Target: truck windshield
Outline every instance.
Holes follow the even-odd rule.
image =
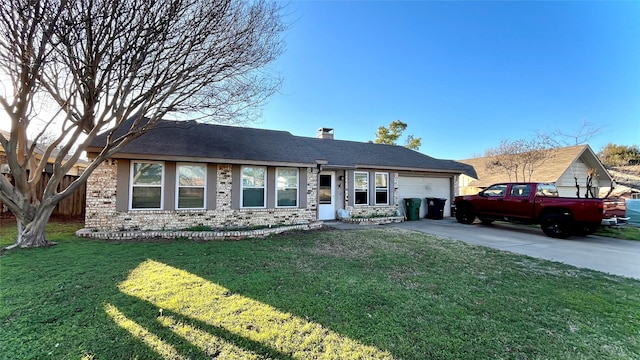
[[[554,197],[558,197],[559,196],[557,188],[554,184],[538,184],[536,196]]]

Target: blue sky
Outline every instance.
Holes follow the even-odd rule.
[[[314,137],[319,126],[334,128],[337,140],[372,141],[378,128],[398,119],[410,125],[405,133],[423,138],[420,152],[438,158],[459,160],[482,154],[486,149],[498,146],[501,140],[531,138],[539,131],[576,134],[585,122],[602,128],[589,142],[595,152],[610,142],[622,145],[640,145],[640,1],[294,1],[286,2],[286,20],[291,26],[285,34],[286,51],[271,67],[285,79],[281,92],[268,100],[260,121],[246,126],[289,131],[296,135]],[[0,118],[0,127],[7,128],[6,120]]]
[[[585,122],[602,128],[589,143],[596,152],[609,142],[624,145],[640,145],[640,2],[520,2],[498,1],[487,2],[377,1],[293,1],[286,5],[291,28],[286,33],[286,51],[272,67],[284,77],[283,89],[266,104],[261,121],[250,126],[288,131],[299,136],[315,136],[319,127],[334,127],[336,139],[363,141],[373,140],[378,127],[397,119],[408,123],[407,133],[422,138],[421,152],[434,157],[448,159],[466,159],[498,145],[501,140],[531,138],[538,131],[558,131],[574,135]]]

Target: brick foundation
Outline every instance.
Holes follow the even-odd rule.
[[[255,230],[221,231],[186,231],[182,230],[168,231],[101,231],[89,229],[81,229],[76,232],[76,236],[84,238],[88,238],[119,241],[120,240],[151,239],[165,239],[169,240],[180,239],[186,239],[203,241],[232,240],[248,238],[263,238],[272,235],[289,231],[318,229],[323,226],[323,222],[318,221],[307,224],[283,226],[274,228],[267,228]]]

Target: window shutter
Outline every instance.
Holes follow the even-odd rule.
[[[129,160],[123,159],[117,159],[117,173],[116,196],[116,210],[120,212],[128,212],[129,192],[130,166]]]

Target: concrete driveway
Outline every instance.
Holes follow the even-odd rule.
[[[532,227],[502,223],[495,223],[489,226],[476,223],[470,225],[460,224],[456,222],[455,218],[447,218],[440,220],[424,219],[389,225],[405,229],[409,229],[479,245],[486,246],[528,256],[560,262],[582,268],[586,268],[621,276],[640,279],[640,241],[621,240],[591,235],[583,237],[579,236],[572,236],[567,239],[556,239],[547,237],[538,227]]]

